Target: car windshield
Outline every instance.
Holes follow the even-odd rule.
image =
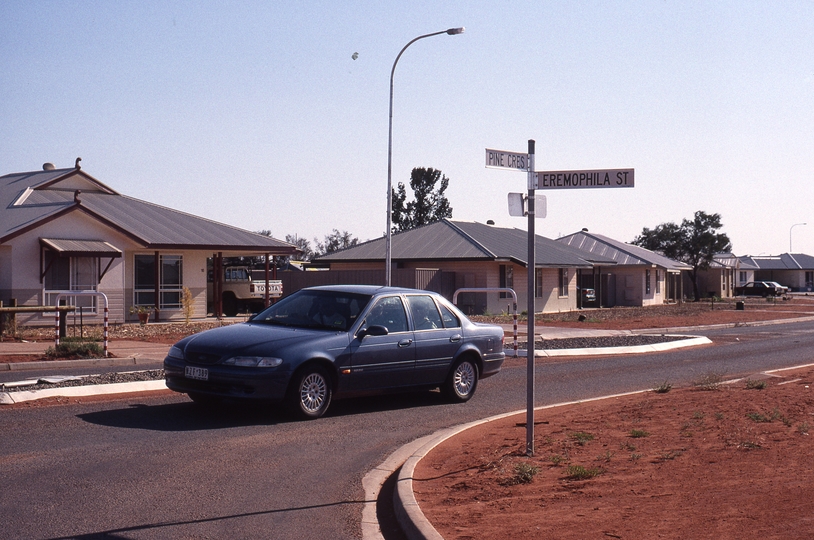
[[[339,291],[303,289],[281,300],[255,316],[251,322],[297,327],[326,329],[348,331],[366,305],[370,300],[370,295],[351,293]]]

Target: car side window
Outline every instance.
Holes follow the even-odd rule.
[[[439,306],[441,310],[442,320],[443,318],[443,324],[445,328],[457,328],[461,326],[460,319],[446,306],[442,303],[440,303]]]
[[[409,295],[407,297],[415,330],[425,330],[442,328],[443,324],[434,300],[429,295]]]
[[[408,330],[407,318],[401,298],[397,296],[381,298],[371,309],[366,318],[366,327],[377,325],[387,327],[389,333],[403,332]]]

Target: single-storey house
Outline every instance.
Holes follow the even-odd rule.
[[[111,323],[137,319],[131,306],[148,306],[156,320],[184,320],[184,293],[189,289],[193,318],[207,315],[207,259],[221,260],[225,256],[288,256],[298,251],[294,245],[265,236],[123,195],[81,170],[78,158],[74,167],[58,169],[46,162],[42,170],[0,175],[0,299],[7,307],[12,299],[20,306],[53,306],[58,298],[82,309],[85,323],[101,323],[106,298]],[[18,314],[18,322],[24,324],[53,324],[53,314]]]
[[[524,311],[528,303],[528,232],[520,229],[498,227],[487,224],[444,219],[434,223],[391,235],[391,255],[394,277],[403,272],[414,272],[425,269],[435,272],[439,287],[434,289],[450,298],[458,288],[511,288],[517,293],[519,311]],[[613,266],[615,261],[603,256],[582,252],[536,234],[535,239],[535,312],[557,312],[577,309],[577,272],[581,270],[590,271],[594,265]],[[382,237],[336,252],[316,258],[315,263],[329,266],[331,271],[369,271],[382,269],[385,259],[386,238]],[[485,293],[461,293],[457,304],[469,313],[492,313],[511,312],[513,308],[511,293],[503,292]],[[438,280],[438,271],[445,277]]]
[[[682,271],[692,270],[690,266],[670,259],[652,251],[630,244],[618,241],[602,235],[589,233],[587,229],[560,238],[556,240],[591,257],[604,257],[613,261],[614,265],[596,264],[591,271],[582,273],[580,277],[580,286],[594,288],[601,307],[657,305],[681,300],[683,296],[681,275]]]
[[[775,256],[743,256],[739,257],[741,264],[747,264],[755,268],[754,273],[754,281],[775,281],[795,292],[814,292],[814,257],[800,253],[793,254],[786,253]]]
[[[739,285],[738,278],[750,276],[748,264],[742,264],[739,258],[731,253],[715,254],[707,270],[698,270],[698,286],[699,294],[703,297],[709,297],[730,298],[734,296],[734,287]],[[686,286],[689,290],[692,290],[691,278],[688,274]],[[746,284],[744,280],[740,285]]]

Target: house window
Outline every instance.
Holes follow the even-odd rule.
[[[747,281],[747,272],[743,271],[739,271],[739,283],[742,285],[746,283]]]
[[[540,299],[543,295],[543,270],[540,268],[535,268],[535,297]]]
[[[151,306],[156,306],[160,309],[167,308],[180,308],[183,293],[182,268],[182,257],[178,255],[159,255],[159,301],[156,303],[155,292],[155,255],[135,255],[134,268],[134,305]]]
[[[513,265],[500,265],[499,270],[499,288],[513,288]],[[510,293],[502,291],[498,294],[500,299],[511,297]]]
[[[568,296],[569,283],[568,274],[568,268],[560,268],[559,271],[559,296],[564,297]]]
[[[646,269],[645,283],[646,293],[648,296],[651,292],[651,271],[650,269]]]
[[[661,290],[660,284],[661,282],[661,275],[660,270],[656,270],[655,292],[657,295],[660,294]]]
[[[44,277],[44,305],[54,305],[58,294],[73,291],[96,291],[99,280],[99,259],[95,257],[59,257],[53,252],[47,249],[44,260],[47,270]],[[91,312],[95,312],[96,296],[64,296],[67,305],[86,308]]]
[[[806,271],[805,274],[805,285],[807,289],[811,289],[814,285],[814,271]]]

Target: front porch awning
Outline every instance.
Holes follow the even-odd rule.
[[[47,266],[43,263],[45,259],[44,252],[46,249],[55,253],[57,257],[96,257],[100,259],[106,258],[110,259],[103,271],[100,266],[99,279],[100,281],[112,264],[114,259],[122,257],[122,251],[106,241],[94,240],[58,239],[38,238],[41,246],[40,255],[40,268],[41,272],[40,279],[41,284],[45,275],[53,262],[53,259]]]
[[[60,257],[87,257],[120,258],[122,255],[122,251],[111,244],[107,242],[99,240],[52,239],[46,238],[40,238],[39,241],[42,246],[53,251]]]

